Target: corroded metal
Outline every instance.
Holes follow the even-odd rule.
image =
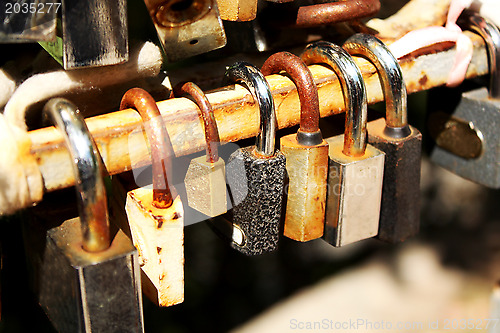
[[[188,94],[193,98],[200,110],[204,124],[204,130],[206,145],[206,156],[202,156],[191,160],[190,164],[186,173],[185,180],[186,193],[189,206],[208,216],[213,217],[225,213],[227,209],[225,171],[225,164],[223,160],[219,159],[218,148],[220,141],[218,129],[214,117],[212,107],[203,91],[195,84],[191,82],[180,83],[174,87],[170,97],[179,96],[183,94]]]
[[[286,155],[286,166],[289,182],[285,188],[285,192],[287,195],[287,201],[284,231],[284,235],[292,239],[303,242],[319,238],[323,235],[324,228],[328,165],[328,144],[323,140],[320,144],[313,146],[304,146],[299,143],[295,134],[291,134],[281,138],[281,151]]]
[[[307,27],[320,26],[352,20],[359,19],[375,15],[380,9],[380,4],[379,0],[348,0],[346,1],[338,1],[307,6],[300,7],[298,11],[296,22],[296,26]]]
[[[121,110],[132,107],[137,109],[143,120],[146,131],[151,148],[151,154],[153,174],[153,197],[155,206],[159,208],[169,208],[172,204],[172,195],[169,187],[168,180],[171,176],[172,164],[171,160],[174,155],[171,143],[162,118],[155,101],[145,90],[138,88],[132,88],[126,92],[122,98],[120,106]]]
[[[316,133],[319,129],[319,102],[317,89],[312,74],[302,60],[298,57],[288,52],[280,52],[272,55],[265,61],[261,69],[263,75],[277,74],[281,71],[285,71],[296,85],[300,101],[301,109],[300,116],[300,131],[306,133]]]
[[[213,113],[213,109],[205,94],[197,85],[192,82],[187,82],[185,83],[181,83],[175,86],[172,91],[170,97],[170,98],[174,98],[176,94],[178,97],[184,94],[187,94],[193,98],[199,109],[200,109],[204,125],[204,130],[206,145],[206,154],[207,162],[214,163],[219,160],[218,149],[220,143],[220,139],[216,121]]]
[[[226,38],[219,12],[216,0],[175,0],[171,1],[161,0],[145,0],[147,8],[155,26],[161,43],[168,61],[173,62],[189,57],[207,52],[222,47],[226,45]]]

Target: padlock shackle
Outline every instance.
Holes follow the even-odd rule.
[[[308,65],[321,63],[327,65],[332,68],[337,75],[342,88],[346,112],[345,121],[344,144],[343,153],[348,156],[361,156],[365,153],[367,141],[366,137],[367,115],[367,103],[366,90],[362,75],[359,69],[349,54],[339,46],[329,42],[321,41],[307,45],[301,56],[302,60]]]
[[[218,151],[218,147],[220,144],[220,139],[216,121],[214,115],[212,106],[205,94],[194,82],[181,82],[175,86],[171,92],[170,98],[186,94],[192,97],[200,110],[204,125],[204,132],[206,144],[206,148],[207,162],[212,163],[217,162],[219,158]]]
[[[319,107],[319,100],[317,87],[312,74],[305,63],[298,57],[288,52],[279,52],[270,56],[264,63],[261,69],[263,75],[277,74],[282,71],[285,71],[296,86],[301,106],[300,119],[300,128],[297,134],[297,139],[299,143],[308,146],[313,146],[321,143],[323,139],[319,127],[319,120],[320,116]]]
[[[408,124],[407,113],[407,92],[401,68],[397,60],[382,41],[371,35],[358,33],[352,36],[344,43],[343,48],[352,55],[362,56],[368,60],[376,67],[384,95],[386,106],[386,127],[390,129],[388,133],[396,134],[399,129],[400,133],[396,135],[400,137],[405,137],[411,134]]]
[[[243,83],[251,93],[259,108],[260,118],[260,131],[256,138],[256,146],[255,153],[260,156],[269,157],[274,156],[275,152],[275,140],[277,123],[273,97],[269,86],[261,71],[255,66],[246,62],[238,62],[227,68],[224,76],[229,80],[233,82]]]
[[[478,34],[484,39],[486,46],[489,64],[490,79],[489,96],[496,99],[500,98],[500,29],[489,19],[481,16],[477,13],[470,10],[465,10],[458,22],[461,26]]]
[[[172,167],[172,157],[175,156],[172,145],[164,124],[162,117],[154,99],[149,93],[140,88],[132,88],[127,91],[122,98],[120,105],[120,110],[131,108],[136,109],[141,116],[151,149],[153,181],[153,205],[158,208],[167,208],[172,205],[173,200],[168,181],[171,177]]]
[[[75,180],[75,187],[77,191],[77,204],[80,217],[82,233],[82,248],[88,252],[99,252],[108,249],[110,245],[110,235],[106,192],[103,177],[104,167],[99,152],[83,118],[74,104],[64,98],[53,98],[45,104],[43,112],[50,116],[54,125],[64,137],[64,141],[71,157]]]

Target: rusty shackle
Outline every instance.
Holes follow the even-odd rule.
[[[343,49],[339,46],[329,42],[324,41],[320,41],[308,45],[301,56],[302,60],[308,65],[313,64],[322,63],[327,65],[332,68],[337,75],[342,88],[345,104],[345,121],[344,144],[343,153],[348,156],[363,156],[365,152],[367,143],[366,137],[367,133],[366,127],[367,123],[367,103],[366,90],[362,75],[359,69],[350,55]]]
[[[319,129],[319,120],[320,116],[318,91],[312,75],[306,64],[298,57],[288,52],[279,52],[270,56],[263,65],[261,71],[263,75],[277,74],[281,71],[285,71],[296,86],[299,97],[301,107],[300,120],[300,128],[297,134],[297,139],[300,144],[311,146],[321,143],[323,138]]]
[[[323,25],[338,23],[358,19],[375,15],[380,9],[380,0],[348,0],[346,1],[339,1],[306,6],[300,7],[297,14],[296,26],[304,27],[325,26]]]
[[[153,180],[153,205],[158,208],[167,208],[171,206],[173,202],[172,195],[169,187],[168,180],[171,176],[172,166],[172,158],[174,154],[171,142],[165,127],[162,117],[154,99],[149,93],[140,88],[132,88],[126,92],[122,98],[120,105],[120,110],[131,108],[137,109],[142,118],[143,122],[151,149]]]
[[[181,82],[174,87],[170,94],[170,98],[182,96],[182,95],[186,94],[192,97],[200,110],[204,125],[204,130],[206,145],[207,162],[213,163],[217,162],[219,158],[218,151],[218,147],[220,144],[220,138],[212,107],[204,92],[193,82]]]

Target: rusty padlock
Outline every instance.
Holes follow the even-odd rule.
[[[307,64],[320,63],[326,64],[333,68],[338,76],[342,86],[346,108],[345,125],[345,134],[325,139],[329,146],[329,166],[324,239],[334,246],[341,246],[377,235],[379,224],[379,219],[384,168],[384,153],[370,145],[366,141],[367,106],[366,91],[362,75],[349,54],[337,45],[327,42],[317,42],[307,46],[301,57]]]
[[[285,172],[285,155],[275,148],[276,118],[273,98],[267,82],[261,72],[254,65],[244,62],[237,62],[226,70],[225,77],[234,82],[241,82],[248,88],[259,107],[260,119],[260,131],[256,138],[255,146],[240,148],[231,155],[228,161],[227,174],[227,179],[230,186],[233,200],[233,230],[231,246],[241,252],[248,255],[256,255],[274,251],[277,247],[279,236],[279,228],[283,195]]]
[[[226,38],[216,0],[144,0],[156,29],[167,59],[169,62],[173,62],[220,48],[226,45]]]
[[[498,137],[498,129],[500,122],[500,30],[493,22],[470,11],[463,13],[459,21],[460,25],[477,33],[485,40],[489,64],[490,78],[489,91],[484,87],[463,93],[458,105],[450,117],[447,113],[443,122],[439,112],[432,113],[429,117],[430,134],[436,142],[436,146],[431,153],[431,161],[449,170],[462,177],[494,189],[500,188],[500,141]]]
[[[286,167],[289,177],[287,205],[285,218],[284,235],[292,239],[303,242],[319,238],[323,235],[324,227],[328,163],[328,143],[323,139],[319,126],[319,108],[318,91],[311,72],[299,57],[287,52],[279,52],[269,57],[265,62],[261,70],[264,75],[278,73],[283,70],[288,74],[297,87],[301,106],[300,123],[300,128],[297,133],[282,137],[280,141],[282,151],[286,158]]]
[[[210,217],[214,217],[223,214],[227,212],[225,168],[224,160],[218,156],[218,147],[220,143],[220,139],[211,104],[201,89],[195,83],[190,82],[186,83],[181,83],[175,86],[170,97],[179,96],[186,94],[190,95],[194,100],[201,112],[204,125],[204,129],[206,145],[206,156],[201,156],[192,160],[188,168],[184,181],[186,189],[188,204],[191,208],[195,209]]]
[[[67,100],[59,98],[53,98],[45,105],[44,112],[49,115],[63,136],[70,155],[75,177],[79,217],[64,221],[61,225],[50,229],[44,233],[36,246],[30,240],[28,246],[39,250],[29,254],[34,266],[37,298],[40,304],[57,330],[63,332],[143,332],[142,297],[137,252],[130,241],[123,232],[118,231],[114,237],[110,233],[107,202],[103,176],[104,169],[99,153],[82,116],[78,112],[77,107]],[[35,240],[42,234],[37,233]],[[45,225],[39,229],[45,231]],[[29,228],[30,233],[34,228]]]
[[[172,168],[173,149],[161,115],[154,99],[145,91],[139,88],[132,88],[125,93],[120,104],[120,109],[135,108],[141,115],[151,149],[153,180],[153,188],[143,187],[130,191],[126,195],[125,208],[128,222],[121,226],[131,237],[139,252],[139,260],[141,265],[143,289],[146,296],[159,306],[169,306],[184,302],[184,254],[183,241],[184,213],[181,200],[174,187],[170,184]]]
[[[420,175],[422,136],[418,130],[408,124],[407,115],[407,97],[406,88],[401,69],[396,59],[382,41],[373,36],[365,34],[356,34],[349,38],[345,43],[343,47],[352,55],[362,56],[371,62],[377,69],[386,103],[386,117],[368,123],[367,126],[369,143],[386,154],[379,230],[377,238],[392,243],[401,242],[417,234],[420,226]]]

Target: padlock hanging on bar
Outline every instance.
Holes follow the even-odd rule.
[[[275,148],[276,118],[273,97],[267,81],[257,67],[245,62],[237,62],[226,70],[225,77],[231,81],[243,84],[251,93],[259,108],[260,120],[260,131],[256,138],[255,146],[240,148],[232,153],[228,161],[227,172],[227,180],[231,189],[232,199],[232,247],[237,250],[247,255],[258,255],[276,250],[278,246],[281,212],[283,199],[284,181],[286,170],[284,154]]]
[[[173,89],[170,97],[179,96],[186,94],[190,95],[194,100],[201,112],[205,136],[206,148],[206,155],[191,160],[184,181],[186,189],[186,193],[189,206],[210,217],[214,217],[223,214],[227,212],[226,186],[225,173],[225,164],[223,159],[219,157],[218,150],[220,143],[220,139],[211,104],[202,90],[195,84],[191,82],[177,84]]]
[[[216,0],[175,0],[171,1],[159,0],[144,0],[150,16],[155,26],[159,38],[168,62],[173,62],[220,48],[226,45],[226,38],[219,12]]]
[[[401,69],[397,60],[382,41],[373,36],[365,34],[355,34],[346,41],[343,46],[350,54],[364,57],[372,63],[377,68],[386,104],[386,117],[368,123],[367,126],[369,143],[386,154],[385,158],[384,175],[378,239],[392,243],[401,242],[417,234],[420,226],[420,176],[422,135],[418,130],[408,124],[407,115],[407,92]]]
[[[500,141],[498,137],[498,129],[500,125],[500,29],[492,22],[471,11],[465,11],[458,22],[463,27],[477,33],[485,40],[490,73],[490,82],[489,89],[481,88],[463,93],[458,105],[451,115],[435,112],[430,115],[428,125],[430,134],[437,143],[430,155],[433,162],[464,178],[494,189],[500,188]]]
[[[80,68],[105,66],[118,64],[128,61],[129,56],[127,10],[127,0],[90,0],[86,1],[76,0],[61,0],[62,4],[60,26],[58,24],[56,42],[40,42],[41,46],[57,61],[67,70]]]
[[[335,246],[341,246],[378,235],[378,230],[384,168],[384,153],[370,145],[366,141],[367,106],[366,91],[362,75],[349,54],[339,46],[329,42],[316,42],[307,46],[301,57],[308,64],[326,64],[336,72],[342,87],[346,109],[345,120],[345,133],[341,135],[325,139],[329,146],[328,190],[327,195],[324,239],[329,243]]]
[[[324,227],[328,163],[328,143],[323,139],[319,126],[319,104],[317,87],[310,71],[300,58],[288,52],[279,52],[269,57],[263,65],[261,70],[264,75],[269,75],[285,71],[296,85],[301,105],[300,127],[297,133],[282,137],[280,141],[281,149],[286,158],[286,168],[289,179],[285,192],[287,196],[284,231],[285,236],[295,240],[303,242],[319,238],[323,235]]]
[[[26,247],[32,250],[29,257],[34,266],[35,291],[39,302],[56,329],[60,332],[144,332],[139,265],[137,251],[124,233],[119,230],[113,237],[110,233],[106,192],[103,179],[104,168],[98,150],[82,117],[73,103],[61,98],[53,98],[45,105],[44,112],[50,116],[64,138],[75,174],[79,217],[64,221],[61,225],[46,231],[45,223],[52,225],[58,221],[47,221],[43,224],[31,224],[27,230]]]
[[[169,306],[184,302],[184,249],[183,244],[184,212],[181,200],[174,187],[170,185],[172,169],[172,159],[175,155],[162,118],[155,101],[147,92],[139,88],[132,88],[125,93],[120,104],[120,109],[135,108],[141,115],[151,150],[153,181],[153,188],[143,187],[135,189],[124,194],[124,190],[120,188],[120,184],[115,182],[116,195],[121,197],[119,205],[125,206],[126,218],[117,220],[122,221],[120,226],[131,238],[139,253],[139,261],[141,266],[143,291],[150,300],[160,306]]]

